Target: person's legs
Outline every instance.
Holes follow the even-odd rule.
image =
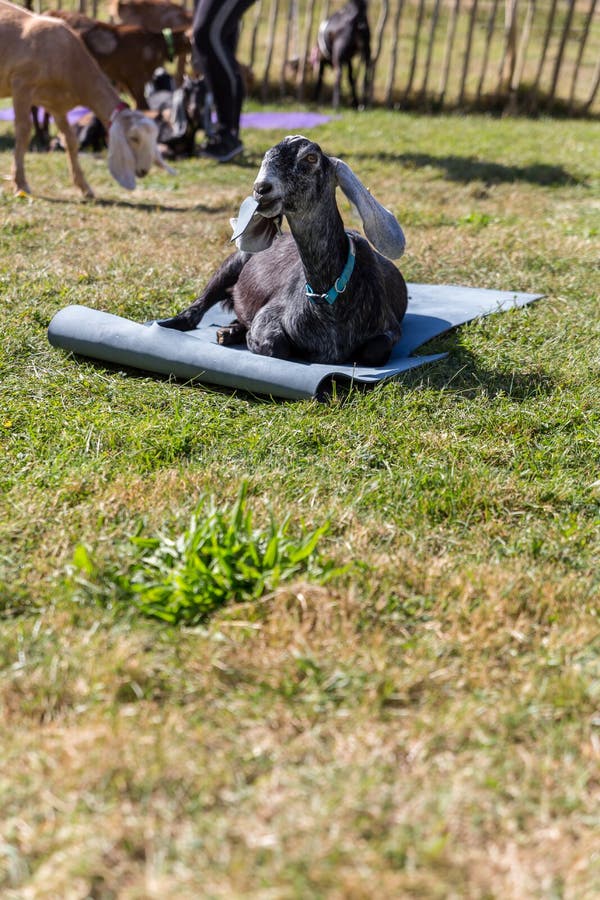
[[[206,149],[207,154],[226,161],[241,151],[242,147],[238,137],[241,108],[244,95],[243,83],[235,55],[240,17],[253,4],[254,0],[198,0],[195,12],[193,29],[195,46],[200,64],[213,94],[218,123],[216,139]]]

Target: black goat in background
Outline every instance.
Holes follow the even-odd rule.
[[[314,99],[318,101],[321,93],[324,69],[326,65],[332,65],[335,75],[333,97],[333,106],[337,109],[340,103],[342,68],[347,67],[349,84],[352,94],[352,104],[355,109],[359,106],[353,70],[353,58],[358,56],[365,64],[362,104],[368,105],[372,66],[370,29],[367,16],[367,0],[351,0],[342,8],[320,23],[317,39],[317,44],[313,52],[314,66],[318,65],[318,73]]]
[[[162,68],[154,72],[153,81],[147,84],[146,98],[150,108],[156,112],[156,122],[159,128],[158,141],[165,156],[172,159],[195,156],[195,139],[197,131],[204,130],[207,134],[211,134],[211,98],[203,78],[191,78],[185,74],[181,87],[176,87],[171,78]]]

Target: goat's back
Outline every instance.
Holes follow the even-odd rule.
[[[177,29],[190,27],[194,16],[181,6],[168,0],[113,0],[110,11],[113,18],[125,24],[136,25],[152,31],[160,31],[165,28]]]
[[[370,29],[366,12],[366,4],[357,3],[352,0],[347,5],[333,13],[329,18],[321,22],[318,32],[317,40],[319,51],[325,60],[336,62],[345,62],[354,56],[359,55],[365,58],[370,55]]]
[[[90,66],[97,67],[78,35],[59,19],[33,14],[5,0],[0,0],[0,97],[12,96],[15,76],[19,76],[22,85],[32,92],[31,97],[33,103],[50,107],[56,111],[65,111],[80,102],[75,87],[69,76],[72,69],[84,71]],[[104,78],[98,67],[98,77]]]

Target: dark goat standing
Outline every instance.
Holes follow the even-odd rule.
[[[330,18],[321,22],[318,33],[316,55],[319,66],[315,94],[315,100],[319,99],[321,92],[325,66],[329,64],[333,67],[335,75],[333,95],[333,106],[338,109],[340,102],[342,69],[345,64],[348,72],[348,78],[352,94],[352,104],[356,109],[359,104],[356,90],[353,67],[353,58],[357,56],[364,60],[365,68],[363,90],[363,104],[367,106],[372,65],[370,43],[370,29],[367,16],[367,0],[351,0],[341,9],[333,13]]]
[[[384,365],[400,334],[407,303],[406,285],[397,267],[356,232],[346,232],[334,196],[338,185],[359,210],[368,239],[390,257],[400,256],[404,248],[404,235],[394,216],[376,201],[344,162],[324,154],[319,146],[302,136],[289,136],[266,153],[253,188],[258,207],[247,227],[236,242],[239,250],[224,261],[199,298],[180,314],[159,324],[184,331],[194,329],[204,314],[219,301],[234,311],[238,322],[223,331],[223,342],[241,341],[245,335],[249,349],[255,353],[282,358],[298,357],[313,362],[355,362],[367,365]],[[349,235],[356,249],[355,266],[344,289],[339,279],[349,260]],[[292,234],[278,234],[282,215],[287,219]],[[328,301],[324,295],[337,286],[339,293]]]

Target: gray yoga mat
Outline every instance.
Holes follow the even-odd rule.
[[[482,289],[450,285],[409,284],[409,303],[403,326],[403,334],[386,366],[375,368],[350,365],[329,365],[277,359],[253,354],[244,346],[221,346],[216,341],[216,328],[231,321],[233,315],[217,307],[208,312],[195,331],[184,333],[162,327],[155,322],[142,324],[108,313],[78,305],[69,306],[56,313],[49,326],[48,335],[51,345],[91,358],[144,371],[287,399],[325,398],[333,383],[369,385],[388,379],[408,370],[443,358],[446,354],[419,356],[410,355],[421,345],[452,328],[479,317],[529,304],[543,295]]]

